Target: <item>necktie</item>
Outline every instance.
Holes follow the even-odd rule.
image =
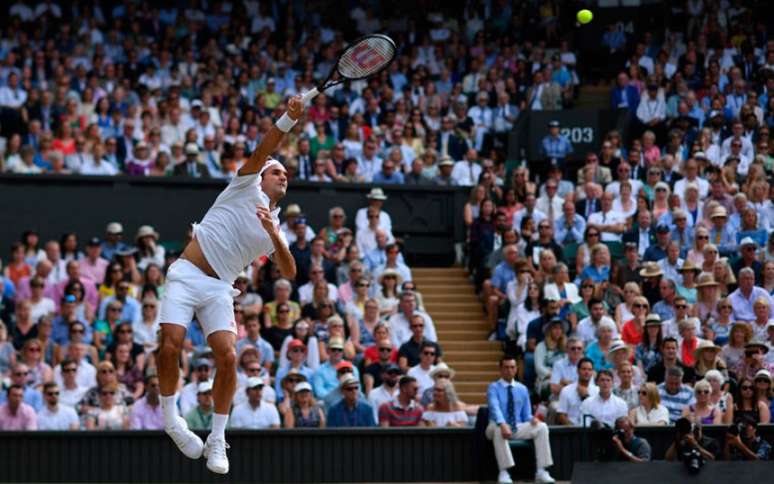
[[[515,405],[513,393],[513,388],[509,385],[505,388],[508,393],[507,404],[506,413],[507,411],[507,423],[514,432],[516,428]]]
[[[721,238],[721,233],[718,229],[716,232],[715,239],[715,243],[716,245],[720,244]]]
[[[554,221],[554,212],[553,203],[551,198],[549,198],[548,209],[548,218],[551,223],[555,222]]]

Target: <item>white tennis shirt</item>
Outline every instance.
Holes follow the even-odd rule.
[[[256,213],[256,206],[270,207],[270,201],[259,185],[261,179],[259,173],[241,176],[235,176],[226,188],[217,198],[200,223],[193,225],[194,234],[207,260],[220,279],[232,284],[239,274],[256,258],[271,255],[275,249],[270,237],[261,224]],[[274,223],[279,231],[279,235],[284,244],[288,245],[284,233],[279,228],[279,206],[270,212]]]

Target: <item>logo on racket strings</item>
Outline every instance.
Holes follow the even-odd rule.
[[[380,53],[372,48],[367,43],[362,45],[358,46],[352,51],[351,60],[357,64],[361,69],[368,70],[382,63],[386,60]]]

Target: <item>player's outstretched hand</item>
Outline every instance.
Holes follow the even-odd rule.
[[[276,231],[276,227],[274,226],[274,222],[272,218],[270,210],[266,207],[262,206],[256,206],[257,209],[256,213],[264,229],[270,234]]]
[[[288,101],[288,106],[287,113],[292,119],[296,120],[300,119],[303,114],[304,110],[304,104],[302,100],[302,95],[299,94],[290,98]]]

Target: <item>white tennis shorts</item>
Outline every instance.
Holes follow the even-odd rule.
[[[160,323],[169,323],[187,327],[192,322],[195,314],[202,327],[205,337],[217,331],[228,331],[237,334],[232,298],[240,293],[226,282],[208,275],[188,260],[178,259],[168,269],[165,288],[161,303],[160,318]]]

